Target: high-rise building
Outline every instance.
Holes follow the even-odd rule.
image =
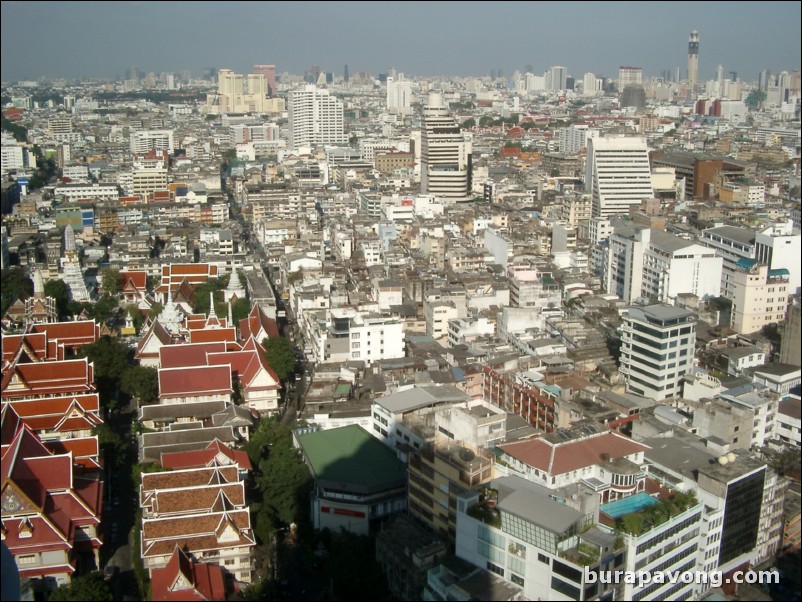
[[[627,385],[627,391],[658,401],[671,397],[680,397],[682,378],[693,369],[696,334],[696,314],[683,308],[660,304],[645,307],[630,306],[622,318],[622,344],[619,370]]]
[[[412,82],[405,80],[403,74],[399,74],[398,78],[390,77],[387,78],[387,92],[386,105],[389,112],[405,114],[411,112],[412,92]]]
[[[207,95],[207,112],[211,114],[236,113],[259,113],[266,112],[267,106],[266,100],[269,88],[268,77],[263,73],[248,74],[247,79],[241,74],[235,73],[229,69],[221,69],[218,73],[218,93]]]
[[[253,65],[254,73],[264,75],[267,83],[268,92],[268,96],[274,96],[276,92],[276,86],[275,65]]]
[[[346,140],[343,123],[343,103],[324,89],[320,89],[313,85],[306,85],[290,92],[288,99],[288,110],[290,137],[290,143],[293,148],[308,145],[329,145],[344,144]]]
[[[642,67],[628,66],[619,66],[619,79],[618,86],[619,90],[623,90],[628,84],[642,84],[643,80]]]
[[[553,91],[565,90],[567,86],[567,72],[565,66],[553,66],[549,71],[546,78],[546,83],[548,90]]]
[[[344,67],[343,74],[343,78],[345,83],[349,83],[349,68],[347,64]]]
[[[449,113],[442,95],[438,93],[431,93],[428,99],[428,103],[423,110],[423,126],[421,138],[421,193],[425,195],[433,195],[453,201],[467,200],[471,189],[471,154],[472,146],[470,137],[462,133],[453,116]]]
[[[593,217],[606,217],[629,213],[630,206],[639,204],[646,199],[654,197],[651,180],[651,171],[645,138],[629,137],[606,137],[603,138],[588,139],[585,184],[585,190],[593,195]]]
[[[690,32],[688,51],[688,80],[690,88],[692,94],[696,92],[698,77],[698,63],[699,41],[699,33],[696,29]]]

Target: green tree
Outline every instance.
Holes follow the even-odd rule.
[[[129,396],[137,398],[145,403],[150,403],[155,402],[158,398],[158,373],[156,369],[150,367],[140,366],[134,366],[127,369],[122,375],[120,385],[120,389]]]
[[[106,460],[109,465],[118,466],[124,464],[127,447],[127,442],[117,434],[109,424],[104,422],[92,428],[92,434],[98,436],[98,442],[105,455]]]
[[[250,312],[251,307],[250,302],[246,299],[237,299],[237,301],[233,304],[232,309],[232,318],[236,326],[242,320],[247,318]]]
[[[106,335],[99,338],[96,342],[84,346],[79,350],[79,355],[86,357],[94,364],[94,374],[101,400],[107,407],[114,404],[119,389],[121,377],[131,364],[133,359],[133,352],[126,344],[119,340]]]
[[[119,294],[121,290],[122,280],[119,270],[113,269],[107,269],[103,271],[101,283],[101,289],[105,295],[115,296]]]
[[[117,299],[105,293],[97,302],[89,306],[88,310],[91,316],[100,323],[104,323],[114,317],[119,309],[119,303]]]
[[[62,279],[54,279],[45,283],[44,288],[44,292],[46,296],[54,298],[56,303],[56,308],[60,319],[65,317],[67,314],[67,306],[70,299],[69,289]]]
[[[137,332],[139,332],[144,321],[142,314],[136,304],[129,304],[126,308],[126,312],[131,319],[134,327]]]
[[[279,526],[301,521],[305,516],[308,506],[308,498],[312,484],[310,473],[292,445],[292,431],[290,427],[282,424],[276,416],[260,421],[258,427],[244,447],[254,466],[259,467],[256,472],[255,483],[260,493],[261,501],[251,506],[255,516],[255,533],[260,542],[265,544],[270,541],[271,533]]]
[[[470,129],[475,127],[476,125],[476,120],[473,118],[468,118],[461,124],[461,128],[464,129]]]
[[[27,129],[20,125],[10,121],[5,115],[2,115],[1,122],[2,120],[2,130],[10,132],[17,142],[27,142]]]
[[[69,585],[62,585],[48,595],[48,600],[53,601],[83,601],[94,602],[111,601],[114,599],[112,591],[109,585],[104,579],[103,575],[99,572],[94,572],[74,577]]]
[[[223,278],[217,279],[210,279],[206,282],[195,286],[195,300],[194,311],[199,314],[208,314],[210,309],[210,293],[212,293],[217,303],[218,298],[220,297],[218,293],[226,287],[227,283],[227,279]],[[217,304],[215,308],[217,311]]]
[[[18,266],[14,266],[2,271],[0,278],[0,297],[2,300],[2,307],[0,313],[5,314],[9,306],[25,293],[32,296],[33,290],[33,285],[32,281],[28,276],[24,268]]]
[[[286,381],[288,377],[294,373],[296,364],[296,358],[289,340],[283,337],[271,337],[263,340],[262,344],[264,351],[264,356],[266,360],[282,382]]]
[[[158,317],[161,313],[163,309],[163,305],[160,303],[153,303],[148,313],[148,317],[152,320]]]

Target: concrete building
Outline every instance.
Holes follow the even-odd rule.
[[[307,85],[290,92],[288,98],[288,111],[290,138],[289,142],[293,149],[303,146],[328,145],[338,145],[347,142],[343,127],[343,105],[341,101],[330,94],[329,90],[320,89],[313,85]]]
[[[728,446],[717,445],[714,439],[702,439],[695,435],[673,430],[662,435],[641,441],[652,449],[645,453],[650,466],[650,476],[666,487],[692,492],[704,504],[698,541],[699,568],[705,571],[719,570],[725,573],[735,570],[743,570],[771,557],[778,549],[782,538],[782,514],[785,487],[783,481],[762,462],[746,452],[730,452]],[[698,590],[699,595],[709,588],[708,584]]]
[[[136,155],[146,155],[150,150],[165,151],[172,155],[174,149],[174,134],[173,130],[144,130],[132,132],[130,136],[130,148],[132,153]]]
[[[609,240],[603,278],[606,292],[615,294],[625,301],[631,302],[640,297],[667,303],[673,302],[679,294],[690,293],[702,299],[717,297],[720,292],[720,283],[723,260],[708,248],[662,231],[636,225],[631,222],[618,222]]]
[[[397,459],[393,451],[379,442],[360,426],[353,425],[319,432],[314,429],[300,429],[294,433],[293,438],[312,474],[314,481],[314,492],[312,502],[313,525],[317,529],[327,528],[335,532],[343,528],[354,534],[367,535],[372,533],[372,528],[382,519],[406,509],[406,479],[404,463]]]
[[[732,292],[731,327],[740,334],[746,334],[758,332],[766,325],[783,321],[786,315],[790,290],[788,269],[771,269],[767,266],[756,263],[752,260],[740,260],[731,272],[732,276],[731,287]]]
[[[651,169],[645,139],[629,137],[607,137],[587,140],[588,147],[585,181],[585,190],[592,193],[593,205],[593,217],[609,217],[614,215],[629,214],[630,207],[638,205],[643,201],[651,199],[654,195],[651,182]]]
[[[460,132],[459,126],[449,112],[442,94],[431,93],[423,112],[421,139],[421,194],[439,196],[445,201],[454,202],[468,200],[471,191],[472,145],[470,137]]]
[[[619,370],[627,385],[627,391],[659,401],[667,398],[680,396],[682,379],[693,367],[696,336],[696,317],[694,313],[684,309],[666,305],[654,305],[646,307],[630,306],[622,318],[622,342],[620,366]]]
[[[412,82],[404,79],[403,74],[399,74],[396,78],[388,76],[386,84],[387,89],[386,96],[386,107],[389,112],[394,113],[407,114],[411,113],[412,91]]]
[[[455,555],[478,567],[483,568],[522,588],[524,599],[577,600],[603,598],[612,594],[613,585],[604,584],[593,586],[586,581],[586,565],[591,573],[602,564],[623,570],[624,554],[616,554],[616,537],[595,527],[594,513],[587,514],[558,499],[551,490],[516,476],[511,476],[494,480],[482,491],[466,492],[458,497],[456,512],[457,531]],[[585,598],[586,591],[591,593]]]

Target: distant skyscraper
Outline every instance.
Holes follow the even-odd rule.
[[[264,75],[267,83],[269,96],[275,96],[276,90],[276,84],[275,65],[267,64],[262,65],[253,65],[254,73]]]
[[[645,138],[629,137],[607,137],[587,140],[587,150],[585,190],[592,195],[592,217],[607,217],[629,213],[630,206],[638,205],[644,200],[654,197],[651,181],[651,171]]]
[[[688,49],[688,79],[690,87],[692,93],[695,93],[697,88],[698,74],[699,34],[697,30],[694,30],[690,33]]]
[[[349,69],[347,64],[345,64],[343,72],[343,76],[344,82],[348,83],[349,81]]]
[[[633,66],[619,66],[619,90],[623,91],[626,86],[632,84],[642,84],[643,82],[642,68]]]
[[[772,75],[770,69],[765,69],[759,73],[759,87],[760,91],[766,91],[771,84]]]
[[[471,153],[472,147],[470,138],[460,132],[460,128],[446,106],[443,96],[438,93],[431,93],[423,110],[421,142],[421,193],[437,196],[448,202],[468,200],[471,189]]]
[[[288,110],[290,137],[290,143],[293,148],[308,145],[331,145],[342,144],[346,142],[343,123],[343,103],[324,89],[319,89],[313,85],[307,85],[290,92],[288,99]]]
[[[566,80],[567,76],[566,68],[562,66],[555,66],[550,69],[546,83],[549,90],[552,91],[565,90],[567,84]]]
[[[399,74],[398,78],[387,77],[387,90],[386,105],[389,112],[405,114],[411,112],[412,90],[412,82],[405,80],[403,74]]]

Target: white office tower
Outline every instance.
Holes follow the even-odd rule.
[[[598,131],[588,129],[588,125],[583,123],[574,123],[567,127],[560,128],[559,133],[559,152],[573,155],[579,153],[585,146],[588,137],[594,137],[598,135]]]
[[[435,195],[446,201],[458,202],[468,200],[471,187],[471,154],[472,146],[470,137],[460,132],[460,127],[449,113],[442,95],[438,93],[431,93],[428,99],[428,103],[423,110],[421,142],[421,195]]]
[[[143,155],[152,150],[165,151],[172,154],[174,150],[174,141],[173,130],[143,130],[130,133],[130,148],[132,153],[136,155]]]
[[[330,94],[328,90],[318,88],[314,85],[307,85],[290,92],[288,98],[288,108],[290,139],[291,147],[296,148],[301,146],[330,145],[344,144],[346,140],[343,123],[343,106],[342,102]]]
[[[646,142],[644,138],[630,137],[606,137],[587,140],[587,154],[585,184],[585,190],[592,195],[592,217],[606,217],[629,214],[631,206],[640,204],[643,200],[653,198],[650,166]]]
[[[388,111],[392,113],[406,114],[411,113],[412,93],[412,82],[405,80],[403,74],[399,74],[397,78],[387,77],[387,89],[386,106]]]
[[[661,304],[646,307],[630,306],[622,318],[621,355],[619,371],[626,382],[628,392],[659,401],[671,397],[679,397],[681,393],[681,383],[683,376],[692,370],[694,361],[696,333],[696,315],[692,312],[682,308]]]
[[[565,66],[553,66],[546,75],[546,83],[549,91],[554,91],[565,90],[567,86],[567,72]]]
[[[583,77],[583,89],[582,94],[585,96],[594,96],[602,93],[601,86],[603,80],[599,79],[592,73],[586,73]]]

